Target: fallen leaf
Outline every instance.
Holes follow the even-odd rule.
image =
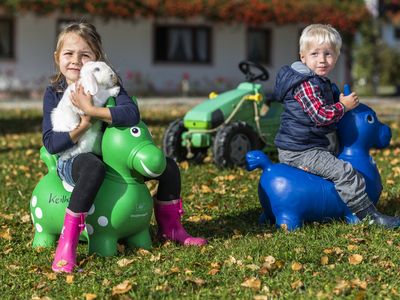
[[[115,285],[112,289],[112,293],[113,297],[115,295],[123,294],[127,292],[132,289],[132,285],[129,280],[126,280],[124,281],[116,286]]]
[[[211,193],[213,192],[211,188],[206,185],[201,185],[201,192],[204,193]]]
[[[52,281],[57,279],[57,274],[52,272],[53,273],[44,273],[44,274],[47,278],[47,279]]]
[[[12,220],[14,216],[13,214],[8,214],[0,213],[0,218],[2,218],[6,220]]]
[[[161,253],[159,253],[159,254],[155,256],[156,255],[152,255],[150,259],[151,262],[156,262],[160,260],[161,258]]]
[[[293,262],[291,266],[291,269],[294,271],[299,271],[303,269],[303,265],[301,263],[297,262]]]
[[[193,278],[190,277],[186,278],[186,282],[187,281],[191,282],[198,286],[201,286],[205,284],[205,280],[204,280],[200,278]]]
[[[335,287],[333,291],[335,295],[340,295],[346,293],[350,289],[350,285],[348,281],[342,280],[340,280]]]
[[[220,269],[219,269],[213,268],[215,269],[211,269],[208,273],[210,275],[215,275],[220,272]]]
[[[254,271],[259,270],[260,268],[258,265],[254,264],[248,264],[250,265],[246,265],[246,268],[251,270]]]
[[[273,256],[268,256],[264,258],[265,263],[264,261],[263,266],[264,267],[265,267],[269,270],[275,269],[276,268],[275,264],[276,260]]]
[[[97,295],[96,294],[92,294],[88,293],[89,294],[84,294],[85,298],[85,300],[93,300],[97,298]]]
[[[2,238],[6,240],[11,241],[12,239],[12,237],[10,233],[10,229],[8,228],[4,230],[1,230],[0,233],[0,238]]]
[[[321,263],[321,265],[327,265],[329,263],[329,259],[328,256],[322,256],[320,261]]]
[[[21,217],[22,224],[23,223],[27,223],[31,221],[31,216],[29,214],[25,214],[25,215]]]
[[[180,271],[179,267],[172,267],[170,270],[169,274],[179,273]]]
[[[248,279],[247,279],[240,285],[247,288],[251,288],[252,290],[259,291],[261,288],[261,281],[258,279],[253,277]]]
[[[184,161],[179,164],[181,169],[186,170],[190,169],[189,168],[189,164],[188,161]]]
[[[348,260],[351,265],[357,265],[361,263],[363,259],[363,256],[358,254],[354,254],[349,256]]]
[[[111,282],[109,282],[111,281],[105,278],[102,282],[102,285],[105,286],[109,286]]]
[[[292,289],[299,289],[304,287],[304,283],[300,280],[298,280],[292,283],[291,284]]]
[[[137,250],[137,254],[141,255],[142,256],[146,256],[151,254],[151,252],[147,250],[140,248],[142,249]]]
[[[125,267],[129,265],[134,262],[134,259],[130,260],[125,258],[122,259],[117,262],[117,263],[119,267]]]
[[[349,251],[353,251],[358,249],[360,247],[357,245],[349,244],[351,245],[347,245],[349,246],[347,247]]]
[[[74,275],[67,275],[66,278],[66,283],[68,284],[72,284],[74,280]]]
[[[366,290],[367,288],[368,283],[365,281],[363,281],[358,278],[351,280],[351,283],[353,287],[357,287],[363,290]]]

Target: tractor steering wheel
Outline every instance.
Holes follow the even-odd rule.
[[[254,82],[258,80],[263,81],[267,81],[269,77],[269,74],[267,70],[260,64],[254,62],[248,61],[243,61],[239,63],[239,68],[242,73],[246,76],[246,81],[250,82]],[[252,68],[259,72],[259,74],[256,74],[252,72]]]

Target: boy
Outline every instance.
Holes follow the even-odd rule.
[[[275,94],[278,100],[284,103],[284,111],[281,117],[280,128],[275,140],[278,149],[280,162],[299,168],[332,181],[340,197],[352,212],[361,220],[369,216],[370,224],[375,224],[390,228],[396,228],[400,226],[400,218],[388,216],[379,213],[366,194],[364,178],[347,162],[340,160],[335,156],[336,136],[336,124],[343,116],[345,112],[353,109],[358,106],[359,102],[358,96],[354,92],[347,96],[340,93],[336,85],[332,84],[327,77],[334,67],[339,56],[342,40],[338,31],[329,25],[313,24],[306,27],[303,31],[299,40],[301,62],[296,62],[289,66],[282,67],[277,76],[275,88]]]

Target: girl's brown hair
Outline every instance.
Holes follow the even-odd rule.
[[[92,51],[94,52],[96,60],[101,61],[108,63],[106,56],[103,50],[101,38],[96,29],[94,25],[84,22],[75,22],[69,24],[62,30],[58,36],[56,48],[54,57],[56,69],[56,74],[52,77],[51,82],[53,85],[57,85],[64,79],[64,75],[60,72],[59,63],[59,59],[60,51],[63,45],[64,40],[67,34],[74,33],[78,35],[87,42]]]

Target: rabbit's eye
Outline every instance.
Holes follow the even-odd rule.
[[[99,72],[100,70],[99,66],[98,68],[97,66],[96,69],[95,67],[93,71],[95,72]]]
[[[132,135],[132,136],[137,137],[139,137],[141,135],[141,131],[140,128],[136,127],[132,127],[130,130],[130,131]]]
[[[374,117],[372,115],[368,115],[367,117],[367,121],[369,124],[373,124],[375,121]]]

